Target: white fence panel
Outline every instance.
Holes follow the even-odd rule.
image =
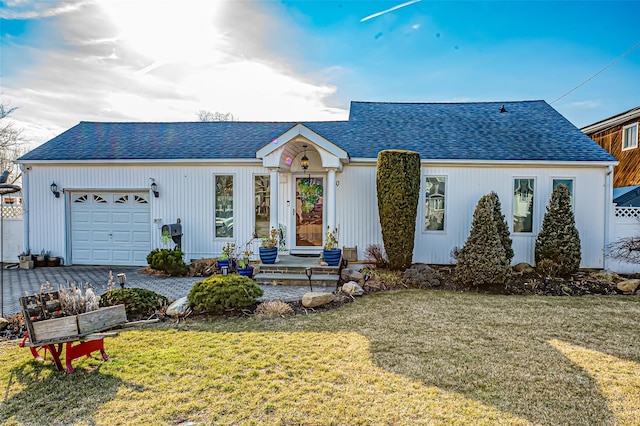
[[[616,207],[613,219],[613,223],[611,237],[611,241],[614,242],[621,238],[636,236],[640,236],[640,208],[636,207]],[[609,259],[609,269],[618,273],[625,274],[640,273],[640,264],[635,264]]]
[[[4,218],[2,222],[4,240],[3,242],[2,261],[8,263],[17,263],[19,254],[21,254],[23,250],[24,233],[23,220],[22,218]]]

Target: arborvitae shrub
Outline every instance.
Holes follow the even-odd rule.
[[[491,195],[485,195],[479,201],[474,212],[471,231],[465,244],[458,254],[456,260],[455,276],[458,281],[466,285],[473,285],[478,286],[490,284],[504,284],[511,275],[511,270],[494,218],[494,203]]]
[[[503,246],[505,250],[505,254],[507,259],[510,264],[514,256],[514,252],[512,248],[512,242],[510,235],[509,229],[504,215],[501,210],[501,204],[498,195],[492,191],[489,195],[494,203],[493,216],[497,227],[497,231]]]
[[[541,230],[536,240],[535,249],[535,258],[536,264],[540,264],[544,259],[555,263],[556,268],[549,268],[548,261],[544,271],[556,270],[558,275],[565,276],[576,272],[580,266],[581,258],[581,246],[579,233],[575,225],[575,220],[571,205],[571,197],[567,186],[560,184],[554,189],[544,217]]]
[[[379,153],[377,163],[376,180],[379,215],[384,246],[389,262],[389,267],[394,270],[403,270],[412,265],[418,201],[420,189],[420,158],[418,153],[409,151],[395,150],[386,150]]]
[[[234,274],[228,275],[213,275],[201,281],[197,281],[191,290],[188,296],[188,301],[193,310],[199,312],[205,312],[215,314],[219,314],[229,309],[247,308],[256,303],[258,297],[263,296],[263,290],[251,279],[247,277]]]
[[[158,294],[150,290],[139,288],[112,289],[101,295],[100,302],[100,306],[104,307],[124,304],[127,316],[129,320],[147,316],[154,313],[156,309],[167,304],[168,301],[166,297]]]
[[[152,269],[162,271],[171,276],[181,276],[186,275],[189,269],[183,259],[183,252],[178,249],[153,249],[147,256],[146,261]]]

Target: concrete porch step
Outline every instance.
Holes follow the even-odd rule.
[[[300,265],[282,264],[278,263],[274,264],[261,264],[259,266],[259,273],[271,274],[275,273],[280,274],[300,274],[306,279],[305,271],[307,267],[311,267],[314,275],[337,275],[339,272],[339,268],[330,266],[321,266],[317,264]]]
[[[304,276],[304,269],[302,274],[298,273],[279,273],[271,272],[267,273],[261,272],[255,275],[254,278],[257,284],[262,285],[277,285],[306,286],[310,284],[305,274]],[[314,273],[311,277],[311,282],[312,286],[321,287],[336,287],[339,277],[337,274],[318,274]]]

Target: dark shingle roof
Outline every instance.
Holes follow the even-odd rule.
[[[584,134],[544,101],[522,101],[518,102],[455,103],[404,103],[352,102],[349,121],[329,122],[302,122],[309,128],[346,151],[353,158],[377,158],[378,152],[385,149],[406,149],[419,152],[422,159],[447,160],[531,160],[554,161],[616,161],[613,157]],[[138,159],[142,160],[205,159],[254,159],[256,151],[297,124],[293,122],[270,123],[266,122],[158,123],[106,123],[82,122],[20,158],[21,161],[38,160],[109,160]],[[503,105],[507,112],[499,112]]]

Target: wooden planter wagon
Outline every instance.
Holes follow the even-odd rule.
[[[83,356],[89,357],[94,352],[99,351],[103,360],[107,361],[108,357],[104,350],[103,338],[117,336],[115,332],[107,333],[103,332],[127,324],[127,319],[124,305],[118,305],[76,315],[63,316],[61,309],[60,293],[57,291],[30,296],[21,297],[20,302],[23,312],[23,318],[28,330],[19,347],[28,347],[34,357],[39,360],[45,360],[49,355],[59,371],[65,371],[61,359],[64,354],[67,373],[73,373],[72,361]]]

